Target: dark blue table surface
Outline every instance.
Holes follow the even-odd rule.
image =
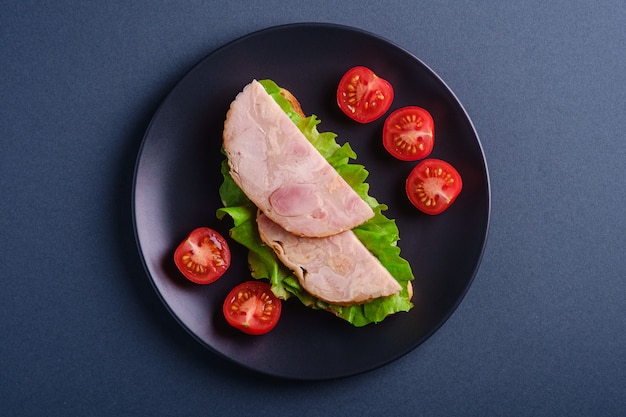
[[[0,231],[0,335],[0,406],[3,415],[105,415],[405,415],[448,416],[523,415],[614,416],[626,414],[626,110],[626,8],[619,0],[423,2],[401,1],[321,2],[146,2],[39,2],[4,0],[0,14]],[[309,383],[286,382],[251,373],[209,352],[183,330],[162,305],[143,270],[134,239],[130,205],[134,165],[143,135],[158,104],[186,71],[209,52],[249,32],[279,24],[312,21],[344,24],[374,32],[414,53],[444,79],[465,106],[481,138],[491,175],[492,213],[489,237],[481,267],[467,296],[444,326],[420,347],[385,367],[346,379]]]

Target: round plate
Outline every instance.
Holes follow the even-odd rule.
[[[155,289],[173,316],[198,340],[213,351],[241,365],[269,375],[293,379],[314,380],[343,377],[374,369],[398,358],[420,345],[445,322],[461,301],[477,271],[486,241],[490,212],[490,189],[486,162],[476,131],[459,101],[441,79],[414,55],[376,35],[352,28],[327,24],[294,24],[265,29],[240,38],[211,53],[185,75],[161,104],[147,131],[137,161],[133,194],[135,232],[142,259]],[[227,325],[220,310],[225,296],[237,283],[250,279],[246,251],[230,239],[233,261],[230,270],[214,284],[199,286],[186,281],[173,264],[173,251],[192,229],[202,226],[212,227],[228,237],[231,220],[217,220],[215,213],[221,204],[219,197],[222,129],[226,113],[237,93],[253,79],[271,79],[297,96],[306,114],[316,114],[321,120],[318,130],[337,132],[340,144],[348,140],[369,172],[370,194],[390,207],[385,215],[398,221],[401,255],[411,263],[414,273],[414,307],[410,312],[393,315],[380,323],[357,328],[329,313],[307,309],[296,298],[285,301],[281,319],[274,331],[262,336],[248,336]],[[351,66],[365,65],[392,84],[396,95],[390,111],[406,105],[418,105],[430,110],[435,122],[436,142],[431,156],[449,161],[461,173],[465,187],[455,203],[439,217],[422,214],[409,203],[404,192],[404,181],[416,163],[397,161],[386,153],[380,140],[384,117],[365,126],[349,120],[337,107],[335,96],[338,81]]]

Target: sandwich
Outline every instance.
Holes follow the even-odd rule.
[[[303,288],[312,295],[332,304],[341,305],[348,305],[366,302],[376,298],[389,296],[401,291],[401,286],[385,268],[376,257],[372,255],[351,230],[347,230],[328,237],[315,238],[297,236],[287,231],[271,220],[260,211],[257,216],[257,223],[261,239],[274,250],[278,257],[297,277]]]
[[[365,181],[368,174],[363,166],[352,162],[357,156],[347,143],[338,145],[335,134],[316,130],[320,120],[314,115],[306,117],[294,96],[269,80],[250,82],[237,96],[231,105],[224,124],[222,173],[224,180],[220,190],[223,207],[218,210],[217,217],[231,216],[234,224],[230,231],[231,237],[249,249],[248,262],[253,278],[270,280],[274,294],[284,299],[295,296],[308,307],[329,311],[357,326],[379,322],[389,315],[412,308],[411,300],[413,275],[409,263],[401,257],[397,244],[399,233],[394,221],[381,214],[387,207],[368,194],[369,188]]]

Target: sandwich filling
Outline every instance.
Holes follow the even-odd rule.
[[[267,216],[286,230],[299,236],[318,237],[329,236],[356,227],[374,216],[374,212],[313,146],[258,81],[252,81],[237,96],[231,105],[224,127],[223,142],[229,165],[231,177],[242,190]]]
[[[321,238],[309,238],[296,236],[288,232],[259,212],[257,222],[261,239],[274,249],[279,259],[294,272],[303,288],[313,295],[332,304],[345,305],[365,302],[376,298],[389,296],[400,291],[401,286],[373,255],[368,251],[351,230],[345,231],[332,236]]]

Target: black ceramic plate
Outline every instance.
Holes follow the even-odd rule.
[[[475,276],[485,245],[490,213],[490,192],[487,168],[479,140],[471,122],[459,101],[441,79],[416,57],[399,47],[373,34],[347,27],[324,24],[295,24],[266,29],[243,37],[211,53],[185,75],[160,106],[146,133],[136,166],[133,207],[137,241],[148,275],[163,302],[184,328],[211,350],[244,366],[266,374],[293,379],[313,380],[347,376],[376,368],[396,359],[420,345],[443,324],[459,304]],[[326,312],[309,310],[293,298],[285,302],[280,322],[272,332],[259,337],[245,335],[227,325],[221,313],[222,303],[228,291],[238,283],[250,278],[246,261],[246,251],[232,240],[233,262],[227,273],[213,285],[199,286],[186,282],[174,267],[172,255],[176,247],[192,229],[201,226],[214,228],[227,236],[231,224],[229,219],[217,220],[215,213],[219,206],[221,132],[227,109],[238,92],[253,79],[269,78],[291,91],[300,101],[305,113],[318,115],[321,120],[319,130],[337,132],[339,143],[348,140],[369,172],[370,194],[390,207],[386,215],[397,220],[403,257],[409,260],[414,270],[414,308],[408,313],[398,313],[379,324],[356,328]],[[439,216],[426,216],[411,206],[404,193],[404,180],[416,163],[397,161],[387,154],[379,140],[384,118],[363,126],[351,121],[338,110],[335,99],[336,85],[345,71],[355,65],[365,65],[392,83],[396,94],[391,110],[408,105],[422,106],[430,111],[435,121],[436,141],[432,156],[446,160],[455,166],[463,177],[464,189],[453,206]]]

